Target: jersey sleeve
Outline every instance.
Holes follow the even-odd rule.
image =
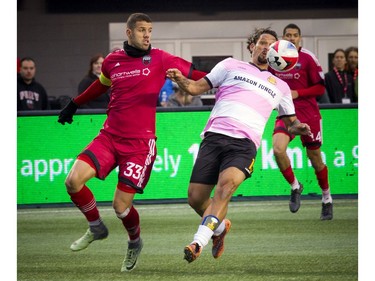
[[[102,64],[101,73],[99,77],[99,79],[100,83],[106,86],[110,87],[112,84],[112,82],[109,77],[110,77],[108,70],[108,63],[109,59],[108,58],[113,54],[111,53],[107,55]]]
[[[175,56],[169,53],[159,49],[160,52],[162,52],[163,64],[164,69],[165,71],[170,68],[175,68],[179,69],[184,76],[188,78],[196,81],[204,77],[207,73],[196,69],[192,63],[180,57]]]
[[[325,84],[324,79],[324,73],[320,64],[318,60],[315,56],[315,55],[310,52],[308,54],[310,58],[309,61],[308,67],[309,71],[308,71],[310,78],[309,76],[309,81],[310,79],[312,85],[320,84],[323,85]]]
[[[211,71],[211,72],[206,75],[206,79],[208,79],[213,88],[217,88],[218,86],[222,84],[226,77],[227,71],[224,64],[225,60],[223,61],[221,61],[215,65]]]
[[[283,90],[283,95],[278,106],[277,105],[278,117],[286,116],[290,116],[295,115],[295,109],[292,97],[291,91],[289,87],[286,83],[284,83]]]

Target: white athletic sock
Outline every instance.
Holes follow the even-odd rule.
[[[322,201],[324,204],[331,203],[333,202],[331,201],[333,201],[330,193],[330,189],[328,188],[327,190],[323,190],[322,193]]]
[[[94,226],[92,227],[99,226],[101,223],[102,225],[102,219],[99,217],[100,218],[94,221],[89,222],[89,226]]]
[[[218,236],[224,231],[225,227],[225,221],[223,220],[214,232],[213,234],[214,236]]]
[[[299,182],[298,181],[296,177],[294,181],[291,185],[291,188],[294,190],[299,188],[300,186]]]
[[[207,245],[213,234],[213,231],[208,227],[204,225],[199,225],[199,226],[198,230],[194,236],[194,239],[192,243],[198,243],[201,247],[205,247]]]

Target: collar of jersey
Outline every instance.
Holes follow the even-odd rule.
[[[128,42],[129,41],[124,41],[124,49],[127,54],[132,57],[142,57],[149,54],[151,49],[151,44],[148,49],[149,50],[141,50],[129,45]]]

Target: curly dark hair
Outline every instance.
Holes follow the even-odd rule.
[[[255,28],[254,32],[248,37],[247,42],[247,48],[250,52],[251,55],[252,53],[250,46],[252,43],[256,44],[262,34],[269,34],[275,37],[276,40],[278,40],[278,37],[276,32],[268,27],[266,28]]]

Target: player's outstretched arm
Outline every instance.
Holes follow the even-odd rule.
[[[166,75],[169,78],[173,81],[177,83],[182,90],[194,96],[199,95],[211,89],[211,88],[207,81],[203,78],[202,78],[197,81],[192,80],[185,77],[178,69],[173,68],[167,70]]]
[[[73,121],[73,116],[77,110],[80,105],[87,103],[87,102],[96,98],[107,91],[109,87],[105,85],[102,84],[99,79],[97,79],[82,93],[74,99],[72,98],[68,104],[62,109],[59,115],[58,122],[64,125],[67,123],[71,124]]]

